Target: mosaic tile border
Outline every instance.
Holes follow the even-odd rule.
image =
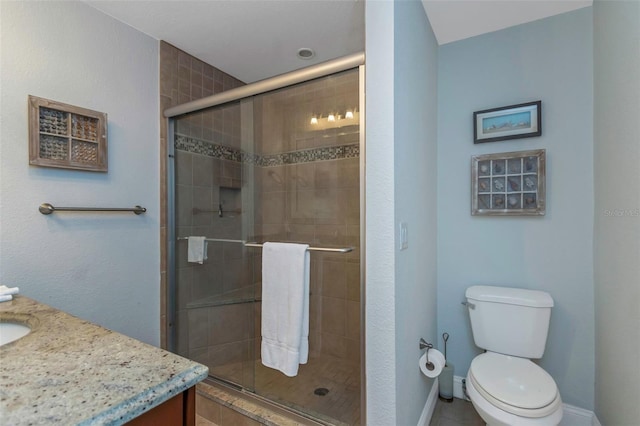
[[[257,165],[263,167],[271,167],[284,165],[305,163],[319,161],[333,160],[359,157],[359,143],[336,146],[315,148],[263,156],[256,154],[246,153],[240,150],[182,135],[176,135],[175,142],[175,149],[208,156],[218,159],[226,160]]]

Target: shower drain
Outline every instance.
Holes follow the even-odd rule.
[[[329,392],[330,391],[326,388],[318,388],[314,390],[314,394],[320,396],[324,396],[328,394]]]

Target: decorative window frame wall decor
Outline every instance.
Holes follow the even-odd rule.
[[[471,163],[471,184],[472,188],[471,215],[537,215],[545,215],[545,168],[545,149],[536,150],[491,154],[473,156]]]
[[[108,114],[29,95],[29,161],[30,165],[102,172],[108,172],[107,139],[107,115]]]
[[[474,144],[514,139],[540,136],[542,131],[541,114],[541,101],[526,103],[479,111],[473,113],[474,136]]]

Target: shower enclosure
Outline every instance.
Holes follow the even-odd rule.
[[[170,346],[176,353],[207,365],[213,377],[315,419],[332,424],[359,424],[361,419],[361,303],[363,299],[361,264],[361,152],[364,147],[360,129],[362,114],[361,96],[363,67],[356,67],[293,85],[233,100],[173,117],[170,123],[169,199],[170,307]],[[261,242],[305,242],[314,248],[342,249],[335,251],[311,250],[309,362],[300,366],[297,377],[289,377],[260,363],[261,316]],[[208,242],[207,259],[201,264],[187,262],[187,240],[188,236],[205,236]]]

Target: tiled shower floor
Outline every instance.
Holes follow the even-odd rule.
[[[276,370],[262,366],[259,360],[254,362],[255,374],[255,388],[258,395],[308,414],[336,425],[354,425],[360,423],[360,369],[359,364],[326,355],[312,356],[306,365],[301,365],[297,377],[288,377]],[[210,373],[221,378],[240,377],[244,373],[246,379],[248,367],[246,363],[235,363],[211,368]],[[320,387],[328,390],[327,394],[323,396],[317,395],[313,392]]]

